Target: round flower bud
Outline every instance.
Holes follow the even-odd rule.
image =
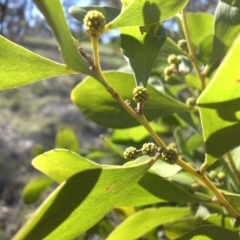
[[[170,147],[170,148],[163,149],[165,150],[162,153],[161,159],[166,162],[170,164],[175,164],[175,163],[178,159],[178,155],[176,150],[175,149]]]
[[[195,182],[191,184],[191,188],[194,190],[198,190],[201,186],[199,183]]]
[[[176,56],[176,55],[173,54],[169,56],[168,59],[168,63],[170,64],[179,65],[180,64],[182,60],[181,57]]]
[[[223,180],[225,177],[226,176],[224,172],[219,172],[217,175],[218,179]]]
[[[180,39],[182,40],[179,40],[177,45],[184,51],[187,51],[188,47],[187,45],[187,41],[184,39]]]
[[[145,143],[142,148],[142,153],[145,155],[147,155],[151,157],[155,156],[157,152],[157,148],[155,144],[153,143]]]
[[[186,104],[190,107],[194,107],[196,104],[196,98],[194,97],[189,97],[188,99],[187,97]]]
[[[103,31],[104,28],[106,24],[106,20],[104,15],[100,12],[96,10],[90,10],[85,16],[83,22],[84,20],[84,24],[88,33],[93,36],[100,36]]]
[[[237,228],[240,227],[240,218],[239,217],[235,217],[237,218],[232,219],[230,223],[233,228]]]
[[[216,178],[217,174],[217,172],[213,170],[211,170],[208,175],[211,180],[212,178],[212,180]]]
[[[168,77],[172,76],[174,73],[174,66],[173,65],[169,65],[171,66],[166,66],[168,67],[164,68],[164,75]]]
[[[137,158],[138,154],[137,149],[133,147],[131,147],[127,148],[124,152],[124,155],[126,159],[131,160],[133,160]]]
[[[133,90],[133,100],[138,103],[142,104],[146,102],[148,99],[148,95],[147,90],[146,88],[142,86],[137,86],[139,87],[135,87]]]

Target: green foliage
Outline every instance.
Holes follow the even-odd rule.
[[[156,208],[149,208],[138,212],[132,215],[116,228],[114,230],[109,236],[107,239],[109,240],[126,239],[133,240],[138,238],[144,235],[151,230],[166,223],[170,222],[175,221],[191,213],[189,208],[173,208],[163,207],[158,209]],[[148,221],[143,221],[143,219],[148,219]]]
[[[160,50],[166,39],[164,31],[162,31],[162,27],[158,24],[148,25],[148,29],[146,30],[140,27],[131,27],[121,28],[120,32],[121,36],[121,46],[123,54],[127,57],[132,68],[134,73],[136,85],[141,85],[146,86],[152,69],[157,58]],[[146,66],[143,68],[142,66]]]
[[[207,156],[206,160],[206,164],[209,165],[236,146],[240,143],[239,135],[232,134],[240,130],[239,117],[239,111],[240,83],[239,85],[240,74],[237,68],[235,67],[240,55],[240,38],[237,38],[212,79],[210,83],[198,100],[198,104],[200,108],[201,119],[203,126],[203,130]]]
[[[80,148],[77,136],[76,135],[72,129],[66,126],[65,126],[60,129],[59,130],[56,137],[56,148],[64,148],[72,151],[79,154],[80,152]]]
[[[22,194],[22,196],[24,203],[28,204],[33,203],[38,200],[42,192],[53,183],[53,180],[45,176],[41,176],[33,179],[24,187]]]
[[[75,71],[68,68],[64,65],[55,62],[40,56],[29,51],[15,44],[0,36],[0,50],[1,54],[0,77],[0,90],[17,87],[28,84],[48,78],[59,75],[75,73]],[[16,63],[13,67],[10,63]]]
[[[121,70],[102,71],[100,66],[98,36],[89,34],[93,53],[93,60],[80,51],[67,26],[60,1],[35,1],[35,3],[44,15],[60,46],[60,50],[66,65],[63,65],[37,55],[0,36],[0,89],[17,87],[57,75],[82,73],[89,75],[71,91],[71,99],[84,115],[98,124],[113,129],[108,136],[100,136],[107,150],[96,149],[85,156],[85,149],[80,149],[78,138],[74,131],[66,126],[59,130],[56,137],[55,149],[39,155],[33,159],[32,165],[47,176],[35,178],[24,188],[22,195],[25,203],[34,203],[46,188],[55,181],[59,185],[45,200],[13,239],[50,239],[88,239],[94,234],[105,239],[132,239],[143,238],[155,240],[160,234],[166,239],[239,239],[240,209],[240,179],[239,136],[240,76],[239,71],[240,41],[240,14],[238,1],[219,1],[214,16],[207,13],[185,13],[184,8],[188,1],[122,0],[123,6],[121,10],[108,7],[95,6],[73,7],[69,9],[70,14],[81,23],[89,10],[96,10],[105,15],[106,23],[103,33],[119,27],[122,53],[128,60],[128,66]],[[149,154],[153,157],[142,156],[132,161],[126,161],[123,154],[126,148],[134,150],[134,157],[145,153],[146,146],[155,146]],[[178,33],[171,33],[162,26],[161,22],[174,17],[180,27]],[[133,102],[133,92],[136,85],[138,90],[137,96],[145,96],[143,101]],[[176,43],[182,39],[189,47],[182,50]],[[166,79],[167,68],[171,70],[170,79]],[[115,220],[122,223],[115,227]],[[190,106],[184,103],[192,100]],[[177,55],[172,57],[168,58],[172,54]]]
[[[104,87],[92,77],[88,77],[74,88],[71,94],[72,101],[79,107],[82,112],[92,120],[100,125],[115,128],[125,128],[138,125],[138,122],[129,115],[116,101],[111,95],[106,94],[106,91]],[[168,115],[177,112],[189,111],[188,107],[180,102],[168,96],[162,92],[158,91],[150,85],[147,85],[148,92],[151,96],[145,106],[145,114],[150,121],[162,116]],[[104,74],[108,81],[118,92],[124,99],[132,99],[132,93],[135,83],[133,75],[128,73],[118,71],[109,71],[104,73]]]

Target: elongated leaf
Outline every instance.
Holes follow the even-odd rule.
[[[123,239],[134,240],[139,238],[150,231],[156,227],[179,219],[185,216],[190,214],[191,212],[190,208],[165,207],[160,208],[152,208],[143,210],[136,213],[127,218],[127,219],[114,229],[112,233],[108,236],[107,240],[114,240]],[[145,219],[146,221],[142,221]]]
[[[82,23],[83,23],[83,20],[88,11],[95,10],[96,10],[103,13],[106,19],[106,23],[108,23],[117,17],[120,13],[121,12],[120,9],[118,9],[106,6],[82,6],[80,7],[73,7],[69,8],[69,13],[76,19]]]
[[[138,122],[129,115],[120,105],[105,89],[101,84],[91,77],[88,77],[82,82],[72,91],[71,96],[72,101],[76,104],[85,115],[95,122],[101,125],[113,128],[125,128],[138,125]],[[148,86],[149,99],[144,108],[144,113],[149,121],[173,113],[187,111],[190,109],[187,106],[154,89],[150,84]],[[111,71],[104,74],[111,86],[116,89],[123,99],[132,99],[132,92],[134,87],[135,87],[133,74]]]
[[[89,68],[77,49],[72,38],[70,31],[67,25],[66,21],[61,4],[59,0],[50,0],[52,1],[44,0],[34,0],[34,2],[45,17],[49,25],[52,29],[57,40],[60,46],[63,58],[68,67],[78,72],[85,73],[85,74],[94,76],[92,70],[91,72]]]
[[[233,41],[238,35],[240,31],[240,8],[239,4],[236,6],[232,6],[229,4],[219,1],[215,14],[214,31],[213,51],[210,63],[212,63],[216,60],[220,59],[226,52],[228,48],[229,48]]]
[[[162,0],[152,0],[148,1],[142,0],[132,0],[127,6],[123,8],[123,10],[120,15],[111,22],[107,24],[106,29],[111,29],[123,27],[134,26],[142,26],[151,24],[164,21],[174,16],[184,8],[188,1],[186,0],[173,1],[173,0],[166,1]]]
[[[166,39],[166,36],[162,27],[159,25],[153,24],[155,25],[146,26],[149,28],[144,30],[143,28],[135,27],[128,27],[120,29],[121,42],[121,46],[123,54],[127,57],[130,64],[134,72],[135,80],[137,86],[141,85],[146,86],[152,69],[154,65],[159,52]]]
[[[79,155],[68,150],[62,149],[55,149],[40,155],[33,159],[32,164],[35,168],[41,171],[53,179],[57,182],[60,183],[64,181],[68,178],[77,173],[86,169],[100,168],[100,165],[96,164],[93,162]]]
[[[124,156],[123,151],[109,139],[107,137],[101,136],[101,138],[103,141],[106,147],[118,156],[123,159],[124,159],[124,163],[126,160]]]
[[[238,211],[240,211],[240,196],[239,194],[229,193],[224,192],[222,193],[232,206]]]
[[[198,99],[198,104],[200,108],[200,113],[203,130],[205,146],[206,146],[206,155],[205,164],[208,166],[227,152],[240,143],[240,136],[238,133],[240,130],[240,119],[238,114],[240,101],[240,85],[239,81],[240,77],[240,73],[238,68],[234,67],[239,60],[240,52],[240,36],[235,42],[215,74],[213,78],[208,86]]]
[[[192,43],[194,47],[197,47],[202,40],[208,35],[213,33],[213,19],[214,21],[213,15],[209,14],[210,13],[201,12],[195,13],[197,12],[187,12],[186,15],[186,20],[189,31],[189,35]],[[182,24],[181,25],[179,20],[178,22],[182,33],[183,33]]]
[[[162,177],[170,177],[177,173],[178,172],[182,169],[181,167],[175,164],[173,165],[168,164],[165,162],[161,160],[158,160],[151,168],[151,170]],[[150,157],[146,156],[138,157],[136,161],[140,162],[144,162]]]
[[[210,59],[211,59],[212,51],[213,42],[214,36],[213,34],[210,34],[204,38],[199,44],[195,52],[196,54],[197,59],[205,64],[209,63]],[[206,78],[205,81],[207,80]]]
[[[22,239],[28,240],[37,239],[72,239],[76,237],[87,230],[99,221],[107,213],[115,206],[118,201],[126,195],[129,191],[138,181],[153,163],[151,160],[150,161],[131,167],[120,167],[109,169],[91,169],[77,173],[64,182],[51,194],[39,208],[36,213],[27,223],[13,239],[15,240]]]
[[[199,225],[202,220],[201,218],[193,216],[191,216],[183,219],[181,219],[169,224],[165,227],[165,232],[166,236],[170,239],[175,239],[187,233],[193,229],[199,226]]]
[[[230,239],[235,240],[239,239],[239,237],[238,233],[232,231],[222,227],[214,226],[203,226],[196,228],[183,236],[180,237],[175,239],[176,240],[188,240],[190,239],[199,240],[206,239],[203,237],[208,237],[211,239],[223,240]]]
[[[213,214],[204,219],[204,223],[202,224],[209,224],[209,223],[214,225],[217,226],[223,227],[229,229],[229,230],[238,232],[240,231],[240,227],[238,227],[234,228],[231,224],[231,222],[233,219],[233,218],[222,215],[217,214]]]
[[[57,132],[56,141],[56,148],[64,148],[70,150],[79,154],[80,152],[80,148],[78,139],[76,135],[72,129],[66,126],[64,126]]]
[[[28,204],[33,203],[38,200],[43,191],[53,183],[53,180],[45,176],[41,176],[31,180],[24,188],[22,194],[22,196],[24,203]]]
[[[126,142],[131,141],[140,142],[151,135],[149,133],[142,125],[140,126],[124,129],[115,129],[112,133],[111,138],[113,142],[120,143],[120,144]],[[158,133],[162,133],[166,132],[166,129],[162,126],[153,122],[151,122],[150,125],[154,131]],[[126,143],[125,145],[127,145]]]
[[[76,72],[72,70],[66,66],[42,57],[16,44],[15,44],[1,36],[0,37],[0,73],[0,90],[17,87],[28,84],[48,78],[55,76],[74,73]]]
[[[171,54],[180,55],[186,55],[186,53],[181,49],[180,49],[176,43],[168,37],[167,37],[161,49],[160,50],[160,54],[158,55],[163,56],[167,57]]]
[[[235,6],[239,8],[240,8],[240,2],[239,1],[229,0],[220,0],[223,2],[227,3],[228,5]]]
[[[148,171],[138,183],[138,184],[134,186],[131,190],[118,204],[118,206],[141,206],[165,201],[174,202],[200,202],[201,200],[190,193],[179,187],[173,183],[160,176]]]

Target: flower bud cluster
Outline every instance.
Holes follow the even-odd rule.
[[[139,87],[135,87],[133,90],[133,100],[137,103],[144,104],[148,99],[148,95],[147,90],[146,88],[142,86],[137,86]]]
[[[187,41],[184,39],[180,39],[182,40],[179,40],[177,44],[179,47],[179,49],[180,47],[183,51],[188,52],[188,50]]]
[[[155,156],[157,152],[157,148],[155,144],[153,143],[145,143],[142,148],[142,153],[145,155],[147,155],[151,157]]]
[[[182,60],[181,57],[171,54],[168,58],[168,62],[170,65],[165,68],[164,71],[165,80],[168,81],[169,81],[173,80],[175,76],[179,73],[179,64],[180,64]]]
[[[167,148],[163,150],[161,155],[161,159],[167,163],[171,164],[175,164],[175,163],[178,159],[178,155],[176,150],[174,148],[170,147]]]
[[[137,149],[133,147],[131,147],[127,148],[124,152],[124,157],[129,160],[133,160],[137,158],[138,154],[138,153]]]
[[[103,31],[106,24],[106,20],[104,15],[100,12],[96,10],[92,10],[88,12],[84,18],[84,24],[88,33],[93,36],[100,36]]]

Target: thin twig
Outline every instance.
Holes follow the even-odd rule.
[[[226,154],[226,158],[232,169],[235,177],[239,185],[240,185],[240,174],[236,167],[236,166],[233,160],[232,156],[230,152],[229,152],[227,153]]]
[[[181,17],[183,29],[184,33],[188,46],[189,53],[188,56],[192,63],[197,76],[200,82],[201,88],[203,91],[205,88],[205,82],[204,77],[201,73],[197,63],[196,57],[194,52],[193,47],[191,42],[189,33],[187,25],[186,20],[185,10],[183,9],[181,13]]]

